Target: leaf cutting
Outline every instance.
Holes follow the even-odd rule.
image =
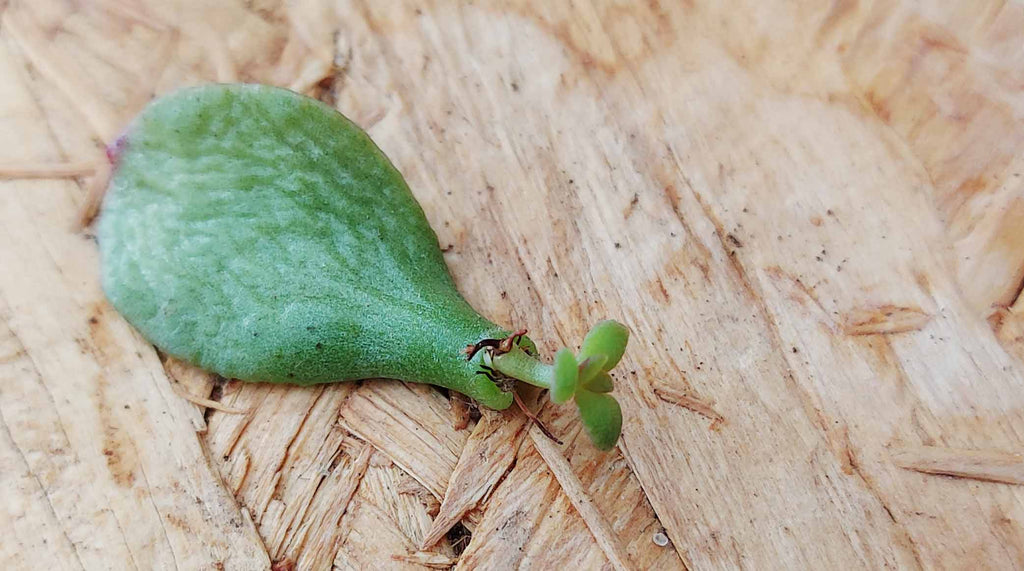
[[[467,395],[487,407],[501,410],[511,405],[517,381],[549,389],[553,403],[575,402],[588,435],[599,449],[611,449],[619,437],[622,417],[608,372],[620,361],[628,339],[628,328],[614,321],[599,321],[587,335],[578,354],[562,348],[552,364],[543,363],[525,331],[512,332],[479,315],[458,292],[442,256],[437,237],[400,173],[362,130],[331,107],[283,89],[257,85],[211,85],[185,89],[154,101],[137,117],[109,152],[114,164],[97,231],[101,251],[103,288],[114,307],[152,343],[167,353],[224,376],[248,381],[306,384],[385,378],[433,384]]]

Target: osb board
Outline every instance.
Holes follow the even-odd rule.
[[[104,302],[97,284],[95,243],[74,221],[87,200],[89,177],[0,182],[0,480],[0,558],[7,568],[285,568],[447,567],[828,568],[1024,566],[1023,493],[1020,486],[913,472],[899,466],[958,462],[957,450],[975,451],[944,473],[983,476],[1022,449],[1024,390],[1024,224],[1024,7],[1014,2],[645,2],[197,2],[35,0],[0,4],[0,168],[9,173],[102,163],[102,149],[152,95],[202,81],[260,81],[319,95],[366,128],[405,175],[437,231],[458,286],[475,307],[499,324],[528,327],[545,353],[578,341],[591,323],[607,315],[625,321],[635,333],[616,385],[627,419],[620,448],[605,456],[592,451],[571,414],[546,408],[542,416],[566,445],[554,448],[509,413],[457,428],[462,413],[433,389],[386,382],[294,389],[218,381],[160,359]],[[472,536],[419,549],[442,502],[463,512]],[[181,399],[183,390],[235,410],[201,410]],[[662,548],[651,539],[661,531],[672,541]]]

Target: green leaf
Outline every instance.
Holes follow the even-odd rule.
[[[586,382],[582,384],[583,388],[592,392],[599,393],[605,393],[610,392],[614,389],[613,380],[607,372],[599,372]]]
[[[604,320],[593,326],[584,339],[578,358],[581,362],[595,355],[606,355],[602,370],[607,371],[615,367],[621,359],[626,347],[629,336],[629,329],[624,325],[613,320]]]
[[[579,371],[575,357],[569,349],[563,348],[556,353],[554,361],[554,376],[551,388],[550,398],[555,403],[560,404],[569,400],[575,392],[579,375]]]
[[[582,383],[586,383],[597,374],[603,371],[602,367],[607,360],[607,356],[603,354],[596,354],[582,361],[579,366],[579,378]]]
[[[153,102],[134,120],[113,151],[115,165],[98,226],[104,290],[112,303],[145,337],[166,352],[231,379],[307,384],[381,377],[436,384],[461,392],[492,408],[507,408],[513,399],[479,371],[480,358],[467,362],[463,348],[486,338],[503,338],[509,333],[480,316],[456,291],[434,232],[400,173],[360,128],[328,106],[286,90],[258,85],[208,85],[179,91]]]
[[[591,440],[598,449],[606,451],[612,449],[615,445],[621,432],[622,418],[621,409],[617,401],[611,395],[594,393],[584,389],[577,392],[575,400],[579,410],[584,427]]]

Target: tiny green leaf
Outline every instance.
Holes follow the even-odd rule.
[[[614,388],[612,379],[608,373],[601,371],[584,383],[582,384],[582,388],[597,393],[604,393],[611,392]]]
[[[605,320],[598,323],[589,331],[584,340],[578,358],[581,362],[595,355],[606,355],[606,360],[603,364],[602,370],[607,371],[615,367],[622,357],[629,338],[629,329],[624,325],[613,320]]]
[[[529,338],[524,336],[519,340],[518,346],[525,352],[530,355],[535,356],[538,354],[538,350],[534,341]]]
[[[580,362],[579,367],[579,376],[581,383],[585,383],[594,377],[597,373],[602,372],[603,366],[607,360],[607,356],[603,354],[595,354]]]
[[[575,399],[586,431],[597,449],[606,451],[612,449],[615,445],[621,432],[622,418],[621,410],[617,401],[611,395],[594,393],[584,389],[577,392]]]
[[[564,403],[572,397],[576,390],[577,382],[579,375],[579,371],[575,357],[569,349],[563,348],[556,353],[554,361],[554,373],[550,396],[551,400],[557,404]]]

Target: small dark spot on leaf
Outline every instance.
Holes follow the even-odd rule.
[[[288,378],[295,378],[295,373],[291,372],[290,371],[287,375]]]
[[[316,326],[307,326],[306,329],[308,331],[312,331],[316,330]]]
[[[739,248],[743,246],[741,241],[734,235],[730,233],[731,234],[727,234],[726,238],[734,247]]]
[[[615,248],[617,249],[621,248],[621,244],[619,242],[615,242],[614,245]]]
[[[319,343],[316,343],[315,347],[317,350],[321,350],[323,349],[323,345],[321,342],[317,342]]]
[[[93,325],[98,324],[99,321],[97,317],[95,316],[93,316],[89,318],[88,322]]]
[[[512,82],[511,85],[512,90],[518,93],[519,87],[517,82]]]
[[[792,351],[794,354],[799,352],[797,347],[792,347]]]

